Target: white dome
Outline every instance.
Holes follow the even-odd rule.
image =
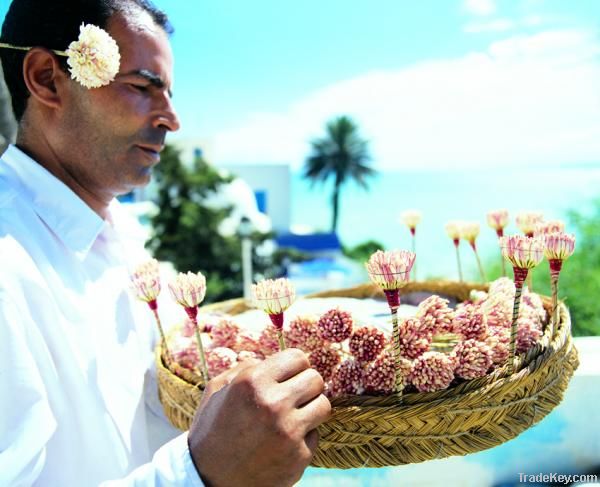
[[[251,187],[244,180],[236,178],[229,183],[222,186],[219,192],[208,197],[205,204],[209,207],[214,209],[223,208],[231,206],[232,210],[230,216],[223,220],[219,228],[220,235],[229,236],[234,235],[237,231],[242,218],[247,217],[257,231],[264,233],[271,231],[272,227],[271,221],[269,217],[259,211],[254,193]]]

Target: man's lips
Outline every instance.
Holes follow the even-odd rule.
[[[163,149],[163,147],[164,146],[160,145],[139,144],[136,146],[148,152],[159,154]]]
[[[161,152],[163,148],[162,146],[150,145],[141,145],[139,144],[135,146],[153,159],[154,161],[158,161],[160,157],[160,152]]]

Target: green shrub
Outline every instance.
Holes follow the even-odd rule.
[[[154,232],[147,245],[157,259],[171,262],[179,272],[200,271],[206,276],[207,284],[206,303],[241,296],[243,292],[241,261],[241,242],[237,236],[222,236],[218,231],[219,225],[231,212],[231,208],[212,208],[206,205],[206,199],[220,190],[223,185],[231,181],[231,177],[225,177],[200,157],[196,158],[191,168],[186,167],[180,160],[180,152],[171,146],[167,146],[161,156],[161,161],[155,170],[155,178],[158,188],[157,203],[160,211],[150,219]],[[277,272],[278,266],[269,258],[260,256],[254,253],[253,269],[257,275],[272,277],[272,272]],[[251,236],[254,246],[259,245],[272,235],[256,233]]]
[[[378,250],[385,250],[384,246],[379,242],[373,240],[369,240],[352,247],[342,246],[343,254],[349,258],[361,263],[367,262],[369,258],[372,254]]]

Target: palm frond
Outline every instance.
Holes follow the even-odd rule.
[[[316,182],[324,182],[331,178],[334,179],[334,200],[333,230],[337,223],[337,200],[341,186],[348,180],[355,180],[362,188],[368,188],[366,179],[377,173],[369,164],[371,158],[368,147],[368,142],[360,137],[356,123],[349,116],[342,116],[329,121],[326,125],[325,136],[311,140],[311,150],[305,162],[303,176],[311,180],[312,184]]]

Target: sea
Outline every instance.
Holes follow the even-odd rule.
[[[510,222],[505,233],[518,233],[514,218],[519,211],[542,211],[546,220],[561,219],[567,223],[567,231],[576,233],[568,218],[571,209],[587,215],[593,211],[594,201],[600,197],[600,165],[541,168],[515,167],[511,168],[442,170],[395,170],[381,171],[369,181],[366,190],[351,181],[341,188],[339,210],[338,235],[344,246],[354,246],[369,240],[378,241],[385,249],[411,249],[412,242],[408,228],[401,223],[400,216],[404,210],[415,209],[422,212],[422,220],[416,232],[417,278],[442,277],[457,279],[457,269],[455,249],[444,228],[449,220],[466,220],[480,222],[481,231],[477,244],[483,263],[500,259],[496,233],[486,223],[487,211],[503,208],[509,210]],[[329,231],[331,227],[331,199],[333,184],[313,184],[298,171],[292,174],[291,191],[291,221],[293,227],[305,231]],[[477,277],[476,259],[470,247],[462,241],[460,249],[461,260],[466,276]]]

